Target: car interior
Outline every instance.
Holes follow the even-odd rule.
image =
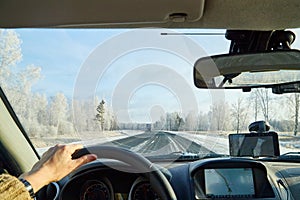
[[[300,1],[294,0],[171,0],[157,1],[136,0],[84,1],[77,0],[53,1],[29,1],[1,0],[0,5],[0,26],[2,30],[26,30],[28,35],[36,30],[58,30],[84,31],[121,30],[130,31],[138,30],[139,35],[145,30],[161,32],[160,37],[166,36],[170,38],[193,36],[204,30],[225,30],[219,36],[228,42],[229,46],[222,53],[203,56],[189,61],[192,66],[188,69],[192,76],[189,80],[195,85],[191,88],[174,84],[173,92],[177,94],[185,91],[203,90],[212,92],[212,98],[217,98],[213,91],[238,91],[242,93],[248,93],[257,89],[265,89],[277,95],[298,94],[300,90],[300,67],[300,51],[292,46],[297,38],[297,30],[300,26]],[[198,144],[194,136],[184,132],[177,135],[178,130],[152,129],[151,124],[139,129],[144,132],[108,141],[103,136],[103,142],[88,145],[82,150],[73,155],[73,159],[88,153],[95,153],[99,159],[81,167],[59,181],[49,184],[36,193],[36,199],[84,200],[99,199],[119,200],[158,199],[170,200],[221,199],[271,199],[294,200],[300,199],[300,155],[298,147],[284,151],[282,145],[284,139],[280,131],[276,130],[265,120],[254,120],[247,125],[249,129],[236,133],[232,131],[224,137],[228,146],[228,152],[214,152],[211,144],[212,149],[205,149]],[[17,176],[29,170],[41,158],[40,149],[34,144],[35,138],[30,136],[14,107],[2,84],[0,90],[0,164],[1,172]],[[78,76],[73,95],[88,95],[96,90],[94,86],[85,86],[86,80],[97,83],[101,74],[99,70],[91,72],[89,67],[77,71]],[[122,44],[117,42],[116,46],[109,46],[102,52],[103,62],[112,63],[117,61],[110,59],[110,53],[116,57],[123,56],[116,51],[122,50]],[[144,81],[155,81],[155,77],[163,67],[140,66],[151,68],[147,72],[150,77],[142,77]],[[282,77],[271,73],[272,81],[267,80],[257,74],[267,72],[282,73],[282,69],[288,71]],[[125,92],[133,87],[130,83],[125,85],[119,84],[117,89]],[[274,113],[287,113],[279,101]],[[169,69],[164,77],[176,82],[175,77]],[[169,140],[169,147],[158,147],[159,141]],[[152,36],[145,33],[139,44],[144,44]],[[176,140],[185,150],[172,149]],[[173,54],[178,54],[186,47],[173,45],[180,49]],[[0,76],[6,76],[1,70],[4,65],[0,64]],[[91,53],[90,60],[100,55]],[[297,143],[300,138],[294,135],[293,140]],[[130,94],[125,94],[119,98],[129,98]],[[185,41],[187,47],[192,46],[191,42]],[[124,75],[121,80],[132,80]],[[0,62],[4,59],[0,51]],[[192,98],[186,95],[181,99]],[[75,88],[82,88],[79,93]],[[135,41],[125,41],[131,44]],[[140,85],[145,82],[135,82]],[[171,78],[166,75],[169,71]],[[155,152],[153,148],[160,148]],[[207,142],[204,136],[203,143]],[[122,35],[118,39],[122,40]]]

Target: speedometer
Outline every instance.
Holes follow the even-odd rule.
[[[80,200],[108,200],[112,199],[112,188],[110,182],[106,179],[103,179],[99,180],[90,180],[85,183],[81,189]]]
[[[134,183],[130,191],[129,198],[130,196],[129,200],[160,200],[160,199],[158,195],[153,189],[150,184],[149,181],[145,180],[146,179],[139,177]]]

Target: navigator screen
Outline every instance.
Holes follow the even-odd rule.
[[[205,169],[204,171],[205,185],[205,189],[206,197],[222,198],[227,197],[254,197],[255,193],[255,189],[253,176],[253,172],[251,168],[220,168],[216,169]]]

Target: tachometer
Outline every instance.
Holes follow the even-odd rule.
[[[112,187],[108,179],[102,178],[104,179],[98,180],[90,180],[86,182],[83,186],[81,190],[80,196],[80,200],[108,200],[112,199],[113,196]]]
[[[149,182],[150,181],[144,180],[146,179],[139,177],[134,183],[130,191],[129,198],[130,196],[129,200],[160,200],[159,196],[158,195],[152,188]]]

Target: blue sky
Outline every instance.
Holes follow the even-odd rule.
[[[193,85],[192,76],[192,64],[169,52],[157,49],[138,49],[134,51],[126,53],[120,57],[113,60],[107,68],[103,77],[100,77],[94,95],[105,99],[111,103],[120,118],[130,118],[130,121],[150,121],[158,119],[151,119],[151,114],[155,108],[161,112],[175,111],[186,112],[196,110],[188,104],[195,104],[185,96],[189,95],[197,90]],[[44,93],[48,96],[52,96],[59,92],[63,92],[68,98],[72,98],[76,81],[80,71],[91,54],[104,44],[109,42],[129,30],[115,29],[106,29],[102,30],[92,29],[85,30],[81,29],[18,29],[17,31],[22,41],[22,47],[23,59],[19,66],[24,67],[31,64],[42,67],[42,79],[33,87],[33,91],[37,92]],[[189,90],[182,89],[176,91],[174,84],[166,82],[160,85],[156,84],[164,81],[168,74],[160,74],[156,78],[156,83],[148,83],[143,84],[143,74],[131,75],[130,74],[139,73],[135,70],[144,65],[155,65],[175,67],[177,71],[173,72],[172,69],[165,68],[161,70],[171,71],[182,82],[187,82]],[[224,36],[189,36],[193,41],[199,44],[208,54],[221,53],[226,53],[229,43],[224,38]],[[126,76],[135,80],[138,85],[132,86],[132,91],[127,91],[131,94],[125,100],[123,93],[124,89],[118,93],[116,88],[121,87]],[[204,91],[198,101],[202,107],[201,110],[208,110],[207,102],[211,102],[209,92]],[[99,55],[97,62],[101,62],[107,55]],[[212,32],[225,33],[224,30],[215,31],[211,30],[201,31],[204,32]],[[199,32],[195,30],[180,30],[183,32]],[[109,54],[113,49],[109,48],[103,54]],[[163,37],[174,37],[169,39],[173,39],[183,36],[160,36]],[[119,44],[114,44],[114,48],[119,48]],[[160,30],[164,32],[171,32],[168,30]],[[131,38],[133,42],[137,38]],[[153,113],[154,117],[159,113]],[[181,74],[185,79],[181,79]],[[167,77],[172,80],[173,77]]]
[[[42,67],[42,79],[34,86],[34,90],[44,92],[48,95],[52,95],[60,91],[70,97],[72,95],[74,79],[75,78],[82,63],[93,49],[100,43],[116,31],[109,31],[106,33],[101,33],[91,30],[81,30],[45,29],[21,29],[17,31],[22,41],[22,45],[23,61],[18,65],[23,66],[31,64]]]
[[[196,89],[193,85],[192,74],[192,65],[185,60],[174,54],[158,49],[138,49],[124,54],[112,60],[102,77],[99,77],[94,93],[100,98],[104,98],[117,107],[124,109],[124,100],[134,117],[130,116],[134,122],[144,115],[144,121],[152,120],[150,114],[152,108],[161,108],[157,110],[169,111],[172,108],[179,111],[185,108],[187,112],[194,109],[186,105],[181,101],[189,101],[185,104],[192,103],[185,96],[192,93],[196,95],[199,110],[208,111],[212,97],[210,91]],[[42,79],[33,87],[33,91],[37,92],[44,93],[48,96],[52,96],[58,92],[63,92],[68,98],[72,98],[77,78],[83,67],[89,63],[96,66],[97,64],[90,62],[91,55],[104,45],[109,43],[116,38],[129,31],[121,29],[103,29],[99,30],[95,29],[16,29],[17,33],[19,34],[22,41],[22,49],[23,57],[22,62],[17,65],[23,68],[31,64],[42,67]],[[224,36],[188,36],[191,40],[199,45],[206,53],[210,55],[214,54],[227,53],[229,48],[229,43]],[[142,84],[143,80],[149,79],[138,73],[138,69],[144,66],[149,65],[155,66],[162,71],[167,70],[171,71],[175,70],[173,74],[175,85],[168,86],[164,79],[173,79],[166,74],[162,74],[158,73],[152,85],[148,83]],[[131,78],[133,82],[141,85],[131,86],[133,91],[130,91],[129,99],[122,100],[122,93],[126,88],[123,83],[126,79]],[[109,48],[96,58],[98,62],[105,59],[107,56],[122,47],[121,40],[113,48]],[[190,87],[186,90],[182,88],[186,95],[176,94],[176,81],[186,82]],[[209,32],[225,33],[225,30],[201,30],[201,32]],[[230,99],[233,93],[236,98],[242,92],[238,91],[232,93],[225,98]],[[182,32],[200,32],[199,30],[179,30]],[[300,48],[300,42],[297,40],[293,46]],[[160,36],[163,37],[172,37],[177,39],[179,36]],[[144,107],[148,108],[143,112],[138,112]],[[131,38],[130,42],[134,43],[136,38]],[[160,31],[169,32],[166,29]],[[164,68],[169,66],[173,69]],[[120,89],[119,94],[115,93]],[[160,82],[165,82],[159,86]],[[185,49],[184,44],[181,48]],[[143,40],[143,36],[139,39]],[[90,77],[86,77],[87,81]]]
[[[88,29],[90,30],[72,29],[18,29],[17,31],[22,41],[22,45],[23,61],[18,65],[24,67],[31,64],[42,67],[42,79],[34,86],[34,90],[44,92],[49,95],[52,95],[60,90],[69,96],[72,96],[73,85],[77,74],[82,64],[92,51],[105,41],[127,30],[108,29],[104,30]],[[227,42],[220,36],[191,36],[192,39],[200,43],[201,46],[209,53],[213,53],[222,51],[226,52],[226,48],[219,45],[220,41]],[[224,32],[222,29],[217,32]],[[172,38],[177,36],[168,36]],[[185,32],[192,32],[188,30]]]

